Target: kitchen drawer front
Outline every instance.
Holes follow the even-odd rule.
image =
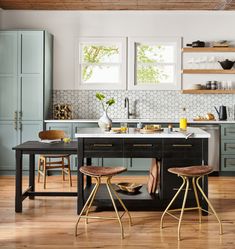
[[[224,171],[235,171],[235,155],[222,155],[221,158],[221,170]]]
[[[170,139],[166,139],[163,146],[164,150],[164,158],[171,159],[176,159],[178,158],[183,161],[191,160],[195,159],[202,158],[203,152],[203,140],[201,139]]]
[[[221,143],[221,154],[230,154],[234,155],[233,154],[235,155],[235,140],[222,140]]]
[[[235,124],[233,125],[230,124],[226,125],[221,125],[221,139],[235,139]]]
[[[119,157],[123,157],[123,139],[105,139],[101,138],[99,139],[88,138],[84,139],[84,151],[85,157],[108,157],[112,158]]]
[[[124,140],[124,153],[125,157],[134,157],[138,158],[149,157],[154,157],[152,158],[158,157],[162,157],[162,139],[145,139],[139,138],[141,139],[128,139]]]

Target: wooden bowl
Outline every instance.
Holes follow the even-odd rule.
[[[124,182],[120,182],[122,183],[118,183],[116,184],[120,190],[125,191],[131,193],[135,193],[139,191],[143,185],[142,184],[132,183]]]

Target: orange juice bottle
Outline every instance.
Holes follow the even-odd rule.
[[[187,130],[187,123],[186,112],[186,108],[183,108],[183,112],[184,112],[181,118],[180,117],[180,121],[179,126],[180,130],[185,131]]]

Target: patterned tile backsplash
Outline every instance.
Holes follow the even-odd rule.
[[[234,114],[235,95],[231,94],[198,94],[200,95],[183,94],[179,91],[135,91],[113,90],[100,91],[107,96],[105,98],[115,97],[116,103],[112,106],[111,106],[108,112],[110,118],[115,119],[126,118],[126,112],[124,106],[124,101],[125,97],[128,97],[130,102],[130,111],[135,114],[134,118],[140,118],[176,120],[183,115],[183,108],[187,108],[185,114],[189,120],[198,115],[203,116],[210,112],[214,114],[217,117],[214,107],[222,105],[228,106],[229,112],[229,119],[234,119]],[[97,91],[91,90],[53,90],[53,104],[72,104],[73,114],[73,119],[97,119],[101,116],[102,112],[101,104],[97,100],[95,96]]]

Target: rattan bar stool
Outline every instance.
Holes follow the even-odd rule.
[[[75,234],[77,237],[77,230],[78,224],[81,218],[85,218],[85,221],[87,225],[88,223],[88,219],[104,219],[109,220],[111,219],[118,220],[120,226],[121,232],[121,236],[122,240],[124,238],[124,234],[122,222],[121,220],[125,213],[127,213],[129,220],[130,225],[132,225],[132,221],[129,212],[117,193],[114,189],[111,184],[111,178],[115,175],[119,174],[127,170],[123,167],[108,167],[88,166],[84,166],[79,169],[84,174],[93,177],[96,181],[96,183],[83,208],[79,215],[75,228]],[[107,217],[93,216],[89,216],[89,212],[96,195],[98,190],[101,183],[101,178],[106,178],[106,183],[105,183],[109,194],[117,217]],[[124,212],[121,216],[119,213],[114,200],[112,191],[124,209]]]
[[[165,215],[166,214],[167,214],[179,220],[178,227],[178,240],[181,240],[181,236],[180,232],[182,219],[183,217],[184,211],[189,210],[198,210],[199,216],[199,221],[201,224],[202,216],[202,211],[212,214],[214,214],[216,218],[218,221],[220,230],[220,234],[222,234],[222,224],[219,217],[216,212],[212,205],[203,191],[199,183],[199,180],[204,176],[209,174],[213,171],[212,167],[208,166],[191,166],[187,167],[169,168],[168,171],[174,174],[176,174],[183,179],[183,183],[182,184],[163,213],[161,218],[160,225],[161,230],[163,227],[163,219]],[[189,187],[189,179],[191,179],[194,193],[197,205],[196,207],[191,207],[185,208]],[[186,186],[183,200],[182,207],[178,209],[171,209],[170,211],[170,208],[185,185],[186,183]],[[197,190],[201,191],[200,192],[212,211],[212,213],[202,208],[199,201],[198,194]],[[173,213],[170,213],[176,211],[180,211],[180,216],[179,218],[172,214]]]

